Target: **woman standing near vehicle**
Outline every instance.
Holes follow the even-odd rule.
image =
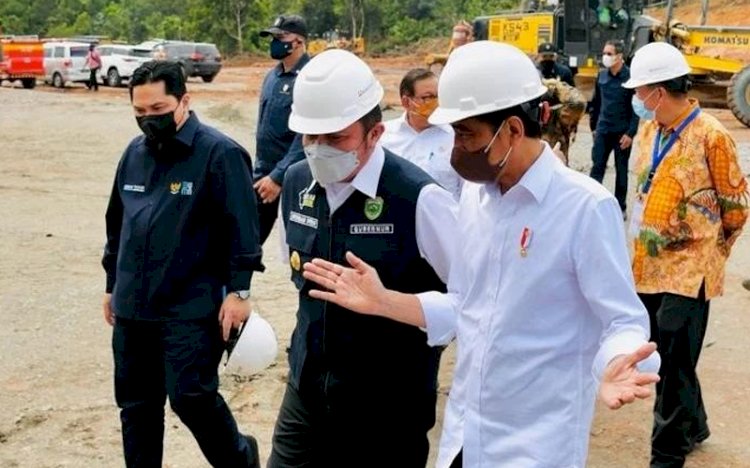
[[[93,89],[94,91],[98,91],[98,86],[97,75],[101,67],[101,59],[100,55],[96,49],[93,43],[89,45],[89,51],[86,57],[86,65],[90,72],[89,82],[86,84],[89,90]]]

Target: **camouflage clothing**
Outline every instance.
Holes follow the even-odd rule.
[[[565,156],[565,162],[567,166],[570,142],[575,139],[578,124],[585,111],[586,101],[583,95],[575,88],[557,79],[548,79],[542,81],[549,91],[542,99],[550,104],[552,111],[549,121],[542,128],[542,138],[552,146],[559,142],[561,151]]]

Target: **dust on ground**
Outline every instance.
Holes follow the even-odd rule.
[[[102,88],[97,94],[79,86],[62,91],[42,86],[32,92],[4,87],[0,92],[0,340],[0,467],[122,466],[119,419],[112,392],[111,328],[103,322],[100,305],[105,280],[99,262],[104,241],[104,213],[117,161],[129,140],[138,134],[125,89]],[[739,282],[750,275],[750,236],[746,234],[739,240],[727,270],[726,295],[714,301],[700,371],[713,436],[689,458],[688,467],[750,467],[750,450],[745,433],[750,410],[750,369],[745,358],[750,354],[750,293],[742,289]],[[275,328],[279,337],[279,361],[248,383],[224,379],[221,389],[243,430],[257,436],[264,459],[269,453],[272,429],[281,400],[288,368],[284,354],[294,323],[296,294],[288,278],[289,271],[279,252],[277,234],[272,234],[265,248],[266,273],[254,276],[253,303]],[[193,107],[203,121],[219,128],[253,152],[259,84],[271,61],[224,70],[212,84],[190,80]],[[589,467],[640,467],[647,466],[652,400],[614,412],[598,407],[592,432]],[[207,465],[189,432],[169,410],[166,414],[165,467],[201,467]],[[386,86],[388,104],[398,105],[397,84],[405,71],[420,64],[419,57],[403,59],[375,59],[370,62]],[[737,123],[728,111],[712,111],[728,126],[740,145],[745,173],[750,172],[750,131]],[[572,150],[572,166],[584,172],[590,168],[591,136],[584,121]],[[450,347],[441,366],[439,412],[441,416],[456,354]],[[431,434],[433,453],[439,432],[440,419]],[[604,184],[613,187],[611,167]],[[387,112],[387,117],[398,115],[396,109]]]

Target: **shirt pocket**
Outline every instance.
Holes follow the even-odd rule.
[[[289,250],[289,264],[291,268],[291,280],[299,291],[306,287],[307,280],[302,276],[303,266],[305,263],[311,261],[314,256],[315,246],[317,239],[317,230],[296,225],[293,223],[289,223],[286,232],[286,240]]]
[[[282,136],[290,132],[288,125],[289,116],[291,111],[292,100],[291,89],[283,93],[279,87],[274,93],[266,105],[268,115],[269,129],[275,135]]]

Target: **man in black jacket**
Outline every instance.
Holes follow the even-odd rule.
[[[639,116],[635,114],[632,105],[633,91],[621,86],[630,78],[630,71],[623,61],[624,44],[620,41],[608,41],[603,50],[603,62],[605,69],[598,74],[593,100],[590,104],[590,127],[595,136],[592,152],[592,168],[589,176],[602,183],[610,153],[614,150],[616,174],[615,195],[625,218],[628,181],[628,164],[633,140],[638,129]]]
[[[557,60],[557,51],[554,45],[550,43],[542,43],[538,49],[538,60],[537,67],[541,74],[543,79],[557,79],[575,88],[574,78],[571,71],[567,66],[560,64]]]
[[[255,196],[253,192],[250,156],[235,142],[219,132],[202,124],[189,109],[190,100],[179,65],[168,62],[148,62],[135,71],[130,83],[131,99],[138,125],[145,134],[132,140],[119,163],[106,215],[107,239],[103,260],[107,280],[103,308],[105,321],[113,327],[113,349],[115,365],[115,394],[121,417],[125,459],[127,467],[161,467],[164,429],[164,404],[168,395],[173,410],[190,429],[210,464],[217,467],[259,467],[256,439],[239,433],[233,416],[218,391],[218,365],[230,333],[249,317],[249,290],[252,272],[262,270]]]
[[[272,37],[269,50],[271,58],[278,60],[278,64],[265,75],[261,90],[256,138],[256,164],[254,170],[254,185],[259,202],[258,206],[260,237],[261,245],[268,238],[278,216],[279,198],[285,173],[289,166],[304,158],[300,136],[288,128],[288,119],[291,109],[293,88],[297,75],[310,59],[306,51],[307,27],[303,18],[296,15],[278,16],[271,27],[260,32],[261,37]]]

